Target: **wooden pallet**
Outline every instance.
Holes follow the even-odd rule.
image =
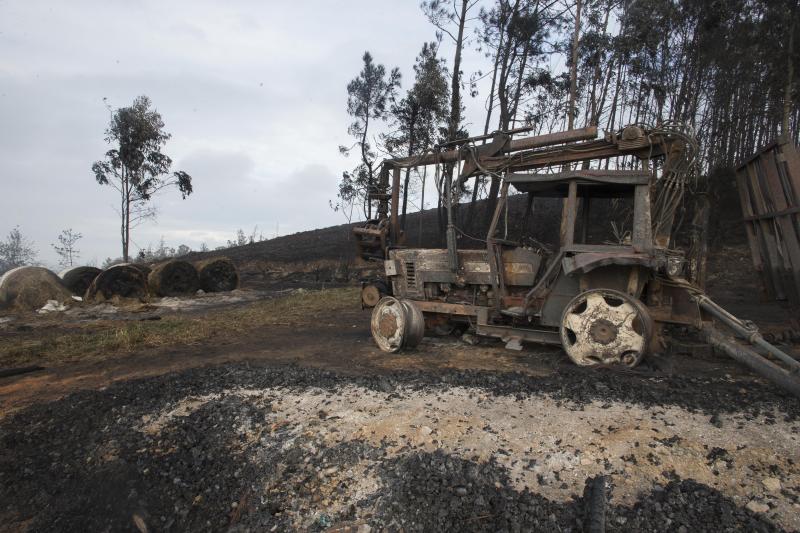
[[[761,277],[767,299],[786,300],[796,306],[800,306],[800,154],[792,142],[778,141],[770,144],[737,167],[736,177],[747,236],[755,269]]]

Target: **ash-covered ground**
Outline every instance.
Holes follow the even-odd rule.
[[[35,404],[0,421],[0,530],[61,531],[531,531],[582,531],[585,521],[584,486],[588,478],[604,473],[609,484],[608,531],[775,531],[800,529],[800,402],[753,380],[618,373],[569,367],[544,376],[492,371],[395,372],[354,376],[301,367],[230,363],[118,383],[98,391],[80,391],[55,402]]]

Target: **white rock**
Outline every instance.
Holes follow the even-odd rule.
[[[755,513],[765,513],[769,510],[769,506],[763,503],[759,502],[755,500],[751,500],[746,506],[747,509]]]
[[[779,479],[770,477],[771,478],[763,478],[762,483],[766,489],[772,492],[776,492],[780,491],[781,487],[781,483]]]
[[[38,311],[39,314],[45,314],[51,312],[59,312],[67,310],[68,308],[67,306],[61,303],[56,300],[48,300],[46,304],[41,308]]]

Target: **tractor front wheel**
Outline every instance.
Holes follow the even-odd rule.
[[[386,352],[394,353],[406,348],[412,348],[418,345],[424,336],[425,324],[422,312],[411,300],[400,300],[390,296],[386,296],[380,300],[373,310],[371,320],[371,330],[373,338],[380,349]]]

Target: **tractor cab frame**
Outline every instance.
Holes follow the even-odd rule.
[[[653,247],[650,216],[650,174],[642,171],[575,170],[551,174],[506,174],[487,236],[485,250],[457,250],[452,263],[448,250],[392,249],[385,263],[385,271],[394,297],[411,302],[422,314],[428,326],[447,326],[460,322],[474,327],[478,335],[502,338],[510,348],[520,348],[523,341],[562,344],[570,357],[580,365],[620,363],[636,365],[652,345],[656,335],[652,317],[641,300],[646,287],[657,272],[678,274],[683,262],[680,254]],[[543,247],[507,240],[506,212],[510,187],[520,192],[563,200],[559,249],[552,253]],[[621,244],[590,244],[586,243],[592,199],[632,199],[634,227],[629,242]],[[391,340],[400,330],[388,328],[384,319],[384,332],[390,332],[389,338],[377,333],[389,350],[402,348],[411,337],[398,336]],[[683,322],[697,320],[700,313],[695,304],[688,316],[678,318]],[[391,299],[375,310],[377,316],[394,307]]]

